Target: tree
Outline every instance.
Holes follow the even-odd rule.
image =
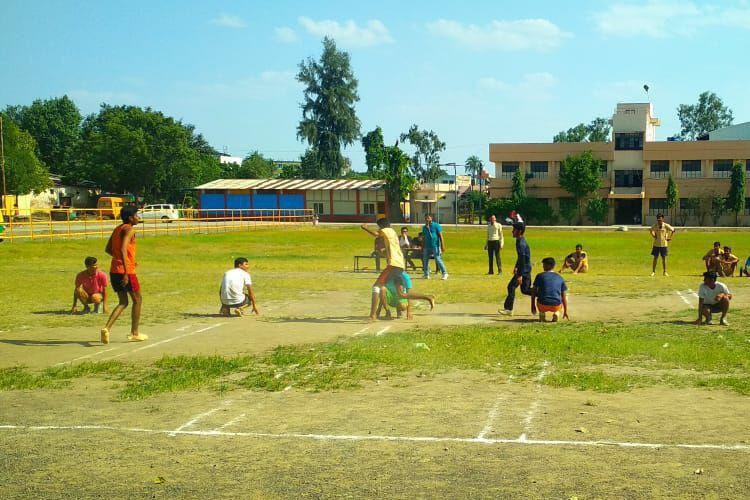
[[[267,159],[257,151],[253,151],[244,158],[242,163],[237,172],[237,178],[258,179],[264,179],[273,178],[276,172],[276,168],[274,163],[271,159]]]
[[[300,163],[284,163],[281,167],[278,177],[281,179],[287,179],[302,178],[300,174],[301,168]]]
[[[84,120],[81,143],[79,149],[80,163],[74,172],[77,179],[94,181],[106,191],[127,192],[144,197],[151,201],[163,200],[180,201],[186,191],[201,183],[218,178],[221,170],[218,159],[190,147],[194,132],[182,123],[149,108],[143,109],[131,106],[111,106],[104,104],[97,115],[91,115]]]
[[[465,200],[465,204],[469,215],[470,223],[474,222],[475,214],[479,214],[479,222],[481,225],[482,219],[482,210],[484,206],[486,206],[489,200],[487,193],[480,191],[475,191],[468,191],[461,197]]]
[[[5,174],[7,191],[12,194],[23,195],[32,192],[40,192],[50,184],[49,173],[44,165],[35,155],[36,145],[34,139],[29,133],[23,130],[4,113],[0,113],[3,126],[2,135],[5,158]]]
[[[416,149],[411,158],[411,166],[413,174],[419,182],[427,183],[434,182],[447,172],[439,167],[440,159],[440,152],[444,150],[446,146],[433,131],[419,130],[418,126],[414,123],[407,132],[400,135],[401,142],[407,141]]]
[[[604,118],[597,118],[587,125],[581,123],[565,131],[561,131],[553,137],[553,142],[610,142],[611,121]]]
[[[685,206],[681,208],[679,215],[680,225],[685,226],[689,217],[693,215],[698,216],[699,224],[702,225],[704,216],[699,216],[698,212],[700,208],[701,203],[700,199],[695,197],[690,197],[685,202]]]
[[[560,198],[559,203],[559,209],[560,217],[565,220],[567,225],[572,225],[572,221],[576,216],[578,210],[576,201],[572,198]]]
[[[18,125],[35,139],[37,156],[48,168],[51,172],[66,177],[72,172],[75,159],[75,151],[80,139],[81,114],[74,102],[65,95],[62,97],[45,100],[35,100],[30,106],[18,106],[8,107],[7,111]]]
[[[586,151],[580,154],[571,156],[567,156],[561,165],[558,181],[560,186],[572,195],[577,206],[578,214],[578,224],[582,224],[583,214],[583,209],[582,205],[584,198],[598,190],[601,184],[600,169],[600,160],[594,156],[590,151]]]
[[[465,171],[472,177],[471,188],[473,192],[473,187],[476,179],[479,179],[481,189],[481,175],[484,165],[481,159],[475,155],[473,155],[466,159],[465,166]]]
[[[300,63],[297,78],[305,87],[302,105],[302,119],[297,128],[297,137],[306,141],[313,152],[307,160],[315,160],[313,178],[339,178],[346,162],[341,152],[341,147],[350,145],[360,137],[360,122],[356,115],[354,105],[360,99],[357,92],[358,82],[351,69],[349,54],[338,50],[333,39],[325,37],[323,41],[323,52],[319,61],[310,58]]]
[[[732,168],[730,182],[730,186],[727,198],[727,208],[735,213],[735,225],[739,227],[739,214],[745,211],[745,199],[746,179],[745,168],[741,161],[734,161]]]
[[[525,181],[524,174],[519,167],[514,173],[512,179],[511,198],[516,204],[520,204],[524,200],[527,198],[525,187]]]
[[[597,225],[601,224],[606,220],[609,208],[607,200],[597,196],[587,200],[586,209],[586,214],[589,219]]]
[[[721,217],[726,211],[726,198],[719,194],[714,193],[711,197],[711,207],[710,212],[713,222],[716,227]]]
[[[694,105],[689,105],[681,104],[678,108],[678,117],[681,123],[681,130],[679,136],[684,140],[693,140],[702,135],[714,130],[731,125],[733,121],[733,113],[714,92],[705,91],[699,95],[698,103]]]
[[[388,211],[392,220],[395,214],[399,214],[399,220],[403,220],[403,215],[400,203],[402,199],[407,199],[411,192],[416,188],[417,182],[410,170],[410,159],[397,145],[391,146],[381,146],[382,141],[376,141],[368,140],[366,145],[363,137],[363,144],[368,160],[368,169],[375,178],[385,180],[385,187],[388,204]],[[371,137],[374,131],[375,136],[379,133],[382,139],[382,132],[378,126],[373,132],[369,133],[364,138]]]
[[[362,138],[361,142],[365,152],[365,160],[367,168],[367,173],[371,175],[383,162],[382,156],[385,150],[385,146],[381,127],[375,127],[377,128],[368,133]]]
[[[670,211],[671,217],[674,221],[675,216],[675,212],[679,204],[679,190],[677,185],[671,174],[669,174],[667,186],[666,191],[666,206]]]

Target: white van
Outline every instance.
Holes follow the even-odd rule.
[[[148,220],[160,220],[164,222],[170,222],[179,219],[179,211],[175,205],[171,204],[153,204],[144,206],[138,213],[139,218],[145,221]]]

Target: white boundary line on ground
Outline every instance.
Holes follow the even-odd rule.
[[[541,400],[541,391],[542,389],[541,382],[547,373],[547,369],[550,363],[546,360],[542,363],[542,367],[535,379],[536,383],[535,390],[536,397],[529,409],[526,413],[522,422],[524,427],[522,432],[518,439],[519,441],[523,442],[527,440],[527,434],[530,432],[531,424],[537,413]]]
[[[622,442],[606,440],[588,440],[590,441],[519,439],[442,437],[420,436],[356,435],[292,433],[234,432],[211,430],[169,430],[121,427],[97,425],[54,426],[0,425],[0,430],[16,430],[32,432],[47,431],[102,431],[125,432],[179,436],[210,437],[214,436],[283,439],[302,439],[324,441],[380,441],[403,442],[449,442],[486,445],[491,444],[507,444],[553,446],[611,447],[632,448],[709,450],[750,452],[750,444],[707,444]]]
[[[213,329],[226,324],[222,322],[188,333],[165,339],[157,342],[151,343],[135,349],[120,353],[107,359],[111,360],[128,354],[132,354],[144,350],[156,347],[163,344],[200,333]]]
[[[215,429],[220,431],[235,424],[240,421],[246,417],[246,413],[243,413],[225,423],[219,427]]]
[[[688,289],[688,292],[693,295],[696,299],[699,299],[699,295],[694,291],[692,289]]]
[[[369,330],[371,326],[367,326],[352,334],[352,336],[357,336],[361,335],[365,333]]]
[[[65,361],[54,364],[53,366],[59,366],[88,358],[92,358],[113,350],[117,349],[119,347],[111,347],[111,348],[100,351],[90,354],[78,357],[68,361]]]
[[[392,328],[391,326],[387,326],[383,328],[376,333],[376,336],[382,336]]]
[[[684,303],[690,307],[692,307],[691,303],[688,300],[683,294],[682,292],[678,291],[674,292],[677,294]]]
[[[192,426],[202,419],[209,416],[219,410],[231,404],[232,403],[231,399],[223,402],[220,406],[199,414],[195,416],[184,424],[180,426],[169,434],[170,437],[173,437],[188,427]]]
[[[500,405],[505,402],[505,395],[501,394],[497,399],[495,403],[488,413],[488,416],[484,426],[476,438],[478,440],[485,440],[486,435],[493,430],[493,424],[496,418],[499,411]]]

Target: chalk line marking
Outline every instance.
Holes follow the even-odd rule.
[[[351,336],[358,336],[363,334],[367,332],[370,328],[370,326],[367,326],[356,332]]]
[[[688,300],[680,291],[676,291],[676,293],[684,303],[690,307],[692,307],[691,303]]]
[[[132,354],[140,351],[156,347],[163,344],[200,333],[216,328],[227,323],[218,323],[213,325],[188,333],[169,338],[153,343],[148,344],[144,346],[118,354],[108,359],[114,359],[128,354]]]
[[[573,440],[554,440],[483,438],[485,439],[453,437],[368,435],[351,435],[287,433],[235,432],[211,430],[171,430],[136,428],[97,425],[49,426],[0,425],[0,430],[16,430],[32,432],[47,431],[107,431],[140,433],[156,435],[178,435],[204,437],[218,436],[281,439],[301,439],[323,441],[379,441],[402,442],[448,442],[487,445],[497,444],[556,446],[607,447],[665,449],[712,450],[750,452],[750,444],[696,444],[674,443],[622,442],[604,440],[577,441]]]
[[[78,357],[68,361],[57,363],[52,366],[58,366],[66,364],[85,359],[92,358],[113,350],[118,349],[118,347],[114,347],[107,349],[90,354]]]
[[[493,430],[493,425],[499,411],[500,405],[505,402],[505,395],[501,394],[497,399],[494,405],[491,409],[488,415],[485,425],[477,436],[476,440],[486,440],[486,436]]]
[[[693,295],[696,299],[699,299],[699,295],[694,291],[692,289],[688,289],[688,292]]]
[[[542,389],[541,382],[546,375],[549,362],[545,360],[540,371],[535,379],[536,383],[535,392],[537,396],[526,413],[522,422],[524,426],[522,434],[518,438],[519,441],[527,441],[527,435],[529,432],[533,421],[537,414],[541,399],[541,391]]]
[[[231,400],[223,402],[221,406],[212,409],[197,415],[170,433],[169,436],[173,437],[185,429],[192,426],[202,419],[207,417],[214,413],[231,404]]]
[[[243,413],[227,422],[216,429],[214,430],[222,430],[235,424],[240,421],[246,417],[246,413]]]
[[[376,336],[382,336],[392,328],[391,326],[387,326],[383,328],[376,333]]]

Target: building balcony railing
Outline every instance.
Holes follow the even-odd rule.
[[[703,176],[702,172],[700,171],[682,171],[681,173],[681,177],[684,178],[702,178]]]
[[[661,179],[666,178],[670,175],[668,171],[651,171],[649,175],[651,179]]]
[[[511,179],[515,174],[514,170],[513,172],[501,172],[500,174],[500,178],[507,179]]]
[[[531,172],[530,175],[530,179],[547,179],[550,173],[546,172]]]
[[[722,170],[718,171],[714,170],[713,173],[713,177],[716,178],[727,178],[731,177],[731,171],[726,170]]]

